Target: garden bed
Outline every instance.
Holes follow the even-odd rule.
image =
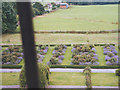
[[[67,46],[67,47],[66,51],[64,55],[64,59],[60,65],[49,65],[49,67],[54,68],[83,68],[87,65],[70,65],[72,56],[72,52],[71,51],[73,46]],[[109,66],[111,65],[107,65],[105,59],[105,55],[103,53],[103,46],[95,46],[96,52],[96,53],[98,56],[99,65],[90,65],[92,69],[93,68],[119,68],[119,66],[115,65]],[[49,50],[47,49],[47,54],[46,52],[43,56],[45,57],[41,60],[43,62],[41,63],[47,64],[51,58],[53,54],[52,53],[55,47],[56,46],[48,46],[47,48],[49,48]],[[23,60],[17,65],[3,65],[2,68],[21,68],[22,66],[23,64],[24,66],[24,60]],[[118,52],[118,47],[116,46],[115,47],[115,48]],[[37,51],[40,51],[38,49],[40,48],[37,46]],[[3,48],[6,49],[6,47]],[[102,45],[104,45],[103,43]]]

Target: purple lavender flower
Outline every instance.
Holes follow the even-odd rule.
[[[47,53],[47,49],[46,49],[42,51],[45,53]]]
[[[96,52],[96,49],[94,48],[91,49],[95,52]]]
[[[112,58],[108,56],[105,56],[105,60],[107,61]]]
[[[74,50],[76,50],[76,48],[72,48],[71,52],[72,52],[73,54]]]
[[[62,62],[63,61],[59,59],[58,61],[61,65]]]
[[[52,54],[56,54],[56,50],[53,50]]]
[[[117,53],[118,52],[114,49],[113,48],[112,53],[116,55]]]

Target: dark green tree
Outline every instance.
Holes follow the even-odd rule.
[[[16,25],[17,21],[16,16],[17,15],[16,4],[15,2],[3,2],[2,5],[2,33],[11,33],[15,32],[17,26]]]
[[[38,2],[36,2],[32,4],[33,16],[40,15],[44,14],[45,12],[44,8],[42,4]]]

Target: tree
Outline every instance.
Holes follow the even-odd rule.
[[[17,15],[16,4],[15,2],[3,2],[2,5],[2,33],[11,33],[15,32],[17,26],[16,25],[17,21],[16,16]]]
[[[32,4],[32,8],[33,12],[34,15],[32,16],[41,15],[45,13],[45,12],[44,8],[42,4],[38,2],[36,2]]]

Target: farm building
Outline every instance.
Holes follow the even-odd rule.
[[[64,9],[69,7],[67,3],[60,3],[60,8],[63,8]]]

